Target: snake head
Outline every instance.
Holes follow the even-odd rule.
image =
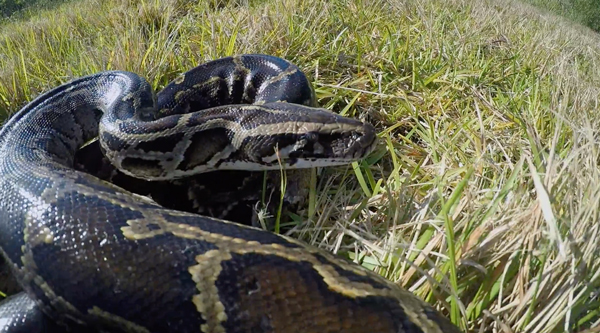
[[[374,149],[376,138],[374,126],[354,119],[341,116],[324,109],[308,107],[285,103],[269,103],[260,107],[273,110],[270,117],[273,121],[259,129],[252,129],[257,135],[249,134],[247,141],[241,148],[250,159],[266,166],[283,166],[289,168],[303,168],[327,166],[346,164],[363,158]],[[270,132],[270,135],[264,135],[265,132]]]
[[[148,180],[160,180],[180,178],[216,170],[273,170],[281,167],[293,169],[329,166],[347,164],[365,157],[375,146],[376,134],[373,126],[351,118],[341,116],[324,109],[282,102],[276,102],[257,105],[225,105],[182,116],[174,115],[141,124],[137,121],[119,123],[118,136],[105,131],[101,138],[103,150],[114,165],[127,175]]]

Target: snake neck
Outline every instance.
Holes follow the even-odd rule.
[[[153,93],[147,82],[136,74],[122,71],[110,71],[78,79],[42,94],[13,116],[0,130],[0,151],[4,159],[2,164],[6,167],[8,160],[12,166],[46,163],[55,163],[67,167],[72,166],[75,153],[78,148],[98,135],[98,124],[104,113],[110,111],[107,115],[112,118],[135,117],[143,117],[154,105]],[[126,110],[139,110],[137,115],[126,114]]]

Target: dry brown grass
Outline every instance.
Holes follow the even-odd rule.
[[[127,2],[82,0],[79,6],[64,6],[25,21],[0,26],[0,111],[8,114],[39,93],[71,78],[107,69],[133,70],[147,77],[159,89],[177,74],[209,59],[240,53],[265,53],[284,57],[301,66],[314,81],[322,106],[373,122],[380,130],[381,146],[369,159],[352,167],[328,170],[312,190],[314,203],[289,234],[362,263],[435,305],[458,325],[473,332],[524,332],[599,331],[600,283],[599,229],[600,171],[598,157],[598,104],[600,93],[600,36],[514,1],[359,0],[308,2],[297,0],[271,1],[131,1]]]

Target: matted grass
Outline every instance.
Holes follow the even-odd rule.
[[[305,215],[297,217],[291,235],[354,260],[401,285],[431,303],[463,329],[475,332],[547,332],[600,330],[600,255],[600,175],[597,132],[600,89],[600,36],[514,1],[421,0],[243,1],[103,1],[85,0],[0,26],[0,113],[7,116],[38,94],[72,78],[108,69],[132,70],[146,77],[159,89],[179,73],[207,60],[240,53],[265,53],[283,57],[299,65],[313,81],[322,106],[376,124],[381,138],[379,148],[365,161],[352,166],[325,170],[326,176],[313,184],[310,206]]]

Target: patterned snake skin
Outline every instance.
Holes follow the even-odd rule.
[[[360,159],[372,149],[375,138],[372,126],[313,107],[314,100],[309,83],[298,68],[281,59],[260,55],[246,55],[209,62],[182,75],[155,96],[146,81],[133,73],[112,71],[80,78],[45,93],[20,110],[0,129],[0,251],[23,291],[0,304],[0,332],[83,332],[330,333],[385,333],[460,332],[449,321],[420,299],[381,277],[329,253],[290,238],[227,221],[169,209],[74,168],[75,152],[97,136],[103,151],[123,173],[152,181],[221,169],[266,169],[303,167],[341,164]]]

